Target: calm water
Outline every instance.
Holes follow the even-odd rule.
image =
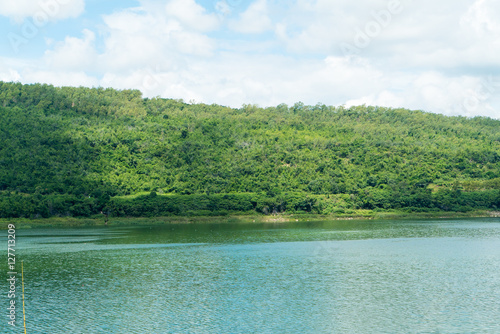
[[[17,231],[17,258],[24,261],[27,323],[29,333],[500,333],[500,221],[493,219],[421,221],[360,221],[265,225],[234,224],[174,225],[146,227],[75,229],[38,229]],[[1,333],[22,333],[21,326],[14,331],[7,326],[6,293],[2,293],[4,314],[0,329]],[[2,231],[1,253],[6,271],[6,231]]]

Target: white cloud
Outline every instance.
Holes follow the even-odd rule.
[[[102,16],[103,24],[84,30],[80,36],[68,36],[58,42],[50,42],[42,61],[5,61],[0,67],[0,79],[27,82],[45,82],[60,85],[110,86],[121,89],[134,88],[142,90],[147,97],[159,96],[239,107],[246,102],[266,106],[301,101],[307,104],[325,103],[332,105],[366,104],[417,109],[454,115],[484,115],[500,118],[500,61],[497,56],[500,52],[500,28],[495,20],[499,7],[494,0],[462,0],[437,2],[429,0],[414,2],[402,0],[403,9],[380,22],[380,15],[386,14],[391,0],[361,0],[354,2],[347,0],[297,0],[291,3],[261,0],[249,1],[247,7],[223,0],[206,9],[194,0],[140,0],[141,7],[124,9]],[[344,57],[340,48],[341,43],[352,43],[358,32],[367,34],[366,29],[375,22],[380,24],[381,30],[369,36],[371,42],[354,57]],[[248,34],[267,32],[272,32],[255,37]]]
[[[88,29],[83,30],[83,38],[66,37],[64,41],[55,43],[50,42],[51,49],[45,52],[45,62],[50,70],[71,70],[99,72],[104,76],[111,73],[117,73],[123,82],[123,75],[130,75],[139,69],[183,67],[189,57],[203,57],[210,56],[214,49],[214,43],[209,37],[194,30],[184,28],[183,24],[175,19],[164,11],[147,11],[143,8],[134,8],[117,12],[103,17],[106,29],[100,33],[105,33],[104,48],[100,53],[96,48],[96,34]]]
[[[399,97],[392,92],[385,90],[378,94],[373,94],[356,99],[350,100],[345,103],[346,107],[361,105],[365,104],[366,105],[380,106],[395,107],[401,107],[405,102],[403,98]]]
[[[0,69],[0,81],[9,82],[16,82],[20,81],[22,77],[21,76],[18,71],[15,70],[11,68],[6,68],[4,69]]]
[[[23,78],[22,71],[30,66],[27,62],[17,59],[6,58],[0,57],[0,81],[9,82],[21,82]]]
[[[85,29],[83,32],[84,37],[81,39],[73,37],[66,37],[64,42],[56,43],[54,50],[47,51],[45,55],[48,63],[48,66],[53,69],[72,70],[72,69],[89,70],[96,64],[97,56],[94,46],[95,34],[89,30]]]
[[[469,25],[478,35],[483,36],[490,34],[496,34],[500,33],[500,22],[497,20],[500,15],[500,4],[498,1],[486,0],[476,0],[470,7],[466,14],[461,18],[461,23],[465,25]]]
[[[220,16],[225,16],[231,14],[232,10],[231,6],[224,0],[223,0],[216,2],[214,9],[215,7],[217,14],[218,12]]]
[[[248,7],[246,11],[240,14],[238,19],[230,22],[229,26],[232,30],[243,33],[261,33],[272,29],[273,27],[272,21],[268,15],[268,9],[267,0],[257,0]]]
[[[30,69],[23,72],[23,82],[30,83],[44,83],[51,84],[57,86],[69,86],[78,87],[80,86],[95,87],[99,86],[99,80],[89,75],[82,71],[77,71],[73,72],[67,71],[41,70],[34,70]]]
[[[176,18],[184,25],[190,29],[201,31],[210,31],[216,29],[219,24],[219,20],[215,14],[207,14],[205,8],[195,2],[195,0],[170,0],[165,7],[167,15]]]
[[[197,65],[192,64],[197,59],[211,56],[215,47],[213,40],[199,30],[212,28],[213,16],[199,9],[193,1],[182,4],[177,1],[171,1],[167,7],[160,7],[154,2],[145,2],[143,7],[127,9],[103,16],[105,27],[99,34],[105,38],[98,53],[96,46],[96,33],[85,28],[82,38],[66,37],[64,41],[56,43],[50,42],[51,49],[45,53],[45,63],[48,67],[47,72],[36,72],[30,74],[30,79],[42,73],[48,74],[46,80],[52,80],[59,85],[60,80],[54,80],[54,76],[50,75],[50,70],[58,73],[62,70],[72,71],[83,82],[121,88],[138,88],[147,93],[162,94],[166,92],[167,96],[174,93],[188,94],[200,101],[202,96],[193,92],[189,86],[199,80],[191,74],[196,72]],[[100,73],[102,79],[81,76],[85,72]],[[194,27],[189,25],[189,20],[198,21]],[[194,10],[194,13],[183,13],[182,10]],[[158,86],[158,78],[161,78],[162,86]]]
[[[392,87],[386,83],[382,84],[379,91],[351,100],[347,101],[346,105],[352,106],[361,104],[408,108],[441,113],[448,115],[458,115],[469,116],[482,115],[500,119],[500,113],[493,106],[499,103],[497,96],[500,89],[500,77],[483,77],[463,76],[450,77],[434,71],[428,71],[417,75],[404,73],[393,73],[393,79],[399,83]]]
[[[168,3],[167,8],[154,7],[149,4],[139,9],[124,10],[105,16],[104,21],[108,30],[108,35],[105,41],[106,48],[101,58],[102,62],[107,64],[113,69],[135,68],[146,65],[150,66],[164,63],[166,58],[170,61],[187,56],[210,56],[215,48],[214,41],[198,30],[203,29],[212,29],[216,21],[214,16],[204,13],[200,6],[191,0],[184,3],[175,0]],[[189,20],[197,21],[194,25],[188,25]]]
[[[111,14],[102,16],[105,24],[106,24],[106,27],[112,31],[119,31],[130,34],[140,33],[144,32],[145,25],[149,22],[151,25],[150,29],[153,31],[158,28],[152,29],[153,25],[158,23],[155,18],[152,14],[145,11],[141,8],[132,8],[125,10],[121,11]]]
[[[13,1],[0,1],[0,15],[9,17],[19,22],[28,17],[33,17],[45,20],[52,21],[68,18],[75,18],[84,12],[85,4],[85,0],[17,0]]]

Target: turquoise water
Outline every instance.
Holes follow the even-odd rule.
[[[272,224],[209,224],[106,228],[17,230],[16,259],[24,261],[27,333],[500,333],[500,223],[498,219],[412,221],[334,221],[314,223]],[[5,319],[0,325],[1,333],[22,333],[22,326],[12,330]],[[2,231],[1,255],[6,260],[6,231]],[[6,320],[8,300],[4,297],[3,308]]]

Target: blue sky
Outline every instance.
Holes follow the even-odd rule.
[[[27,83],[41,82],[62,86],[113,87],[119,89],[138,88],[148,97],[158,96],[196,102],[215,103],[237,107],[247,103],[268,106],[301,101],[307,104],[352,105],[365,104],[416,109],[452,115],[500,117],[500,3],[495,0],[420,0],[291,0],[17,0],[0,2],[0,28],[4,35],[0,40],[0,80]]]

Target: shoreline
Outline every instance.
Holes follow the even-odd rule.
[[[162,225],[163,224],[195,224],[212,223],[233,224],[237,223],[250,224],[254,223],[263,224],[295,223],[334,220],[344,221],[349,220],[391,220],[434,219],[475,218],[491,218],[500,217],[500,211],[480,210],[468,212],[450,212],[446,211],[438,212],[410,212],[396,211],[376,212],[369,210],[359,210],[353,214],[331,215],[305,214],[249,215],[205,216],[179,216],[157,217],[111,217],[106,223],[102,217],[81,218],[73,217],[58,217],[31,219],[23,218],[0,218],[0,230],[6,230],[8,224],[15,224],[17,229],[43,228],[80,227],[101,227]]]

